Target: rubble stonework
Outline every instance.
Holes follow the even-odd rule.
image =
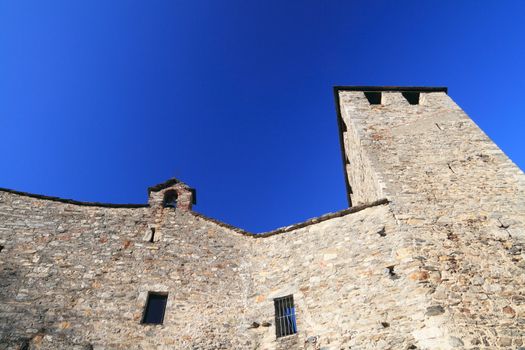
[[[174,179],[149,189],[149,205],[114,205],[78,202],[0,189],[0,349],[338,349],[518,349],[525,346],[525,175],[487,137],[442,90],[420,89],[420,105],[410,105],[398,88],[382,88],[382,105],[370,105],[360,88],[337,88],[345,175],[354,207],[257,236],[191,211],[195,191]],[[293,294],[297,317],[298,334],[276,339],[273,299]],[[141,323],[148,292],[169,293],[163,325],[146,325]],[[177,195],[177,208],[163,207],[164,195],[173,190]]]

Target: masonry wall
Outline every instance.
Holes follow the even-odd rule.
[[[163,208],[155,204],[161,201],[161,193],[151,195],[153,206],[140,208],[111,208],[70,204],[0,191],[0,243],[3,247],[0,253],[0,349],[306,349],[336,349],[357,344],[363,346],[413,344],[414,340],[406,331],[412,321],[399,306],[399,295],[409,298],[416,309],[422,296],[412,290],[406,293],[396,274],[387,269],[405,258],[398,249],[399,235],[389,206],[383,202],[359,209],[323,217],[258,238],[184,209]],[[298,334],[276,340],[273,298],[294,294],[298,313]],[[140,324],[148,291],[168,293],[168,303],[163,325]],[[156,228],[154,240],[151,236],[152,227]]]
[[[342,119],[355,130],[364,154],[377,174],[377,185],[389,200],[410,259],[419,264],[420,275],[399,275],[403,279],[418,278],[428,297],[428,310],[423,324],[411,330],[418,347],[431,349],[464,348],[475,349],[518,348],[525,343],[525,264],[524,258],[525,188],[525,176],[444,92],[422,93],[420,105],[409,105],[400,92],[383,92],[383,105],[370,105],[360,91],[340,91]],[[347,154],[356,153],[352,143],[345,143]]]
[[[379,178],[380,174],[372,167],[369,156],[367,154],[367,150],[361,146],[361,141],[358,130],[352,119],[348,118],[342,123],[343,129],[343,141],[345,148],[352,151],[344,153],[345,169],[349,186],[349,193],[352,205],[358,205],[375,201],[380,199],[385,198],[382,187],[383,183]]]
[[[75,205],[0,192],[0,349],[248,349],[252,343],[245,331],[245,315],[247,295],[250,286],[249,263],[245,259],[251,239],[187,212],[167,208],[157,219],[157,232],[162,237],[153,244],[147,240],[152,218],[150,208],[108,208]],[[141,320],[148,291],[169,292],[164,325],[142,325]]]
[[[344,211],[257,237],[192,212],[190,188],[173,180],[152,190],[149,207],[123,208],[75,204],[0,191],[0,349],[261,349],[516,349],[524,346],[525,336],[525,179],[523,173],[494,145],[444,92],[424,93],[420,105],[409,105],[399,92],[383,92],[383,104],[371,106],[360,91],[340,91],[341,115],[346,126],[343,137],[353,204],[369,203],[353,211]],[[297,310],[298,334],[276,340],[273,299],[293,294]],[[141,320],[148,291],[169,293],[164,325],[142,325]],[[175,189],[181,202],[178,209],[162,208],[163,193]]]
[[[404,278],[404,270],[398,271],[396,266],[414,264],[405,262],[407,253],[402,245],[401,235],[388,205],[380,205],[293,231],[257,240],[253,247],[257,269],[254,273],[254,293],[249,300],[253,308],[253,319],[260,324],[271,323],[271,327],[259,327],[250,331],[259,336],[260,349],[410,349],[416,342],[411,332],[416,324],[424,319],[426,292],[417,282]],[[276,339],[272,299],[293,294],[296,307],[298,335]]]

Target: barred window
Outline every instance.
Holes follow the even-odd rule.
[[[167,293],[163,293],[149,292],[143,317],[142,322],[144,324],[162,324],[163,322],[168,295]]]
[[[296,317],[295,308],[293,300],[293,295],[289,295],[281,298],[274,299],[275,312],[275,316],[276,336],[278,338],[297,333]]]

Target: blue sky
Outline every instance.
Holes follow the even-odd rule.
[[[523,93],[525,89],[525,1],[270,1],[130,1],[0,1],[0,187],[88,201],[146,203],[146,188],[175,175],[198,190],[197,211],[257,233],[346,207],[332,85],[416,85],[449,86],[449,94],[521,168],[525,169],[525,131]]]

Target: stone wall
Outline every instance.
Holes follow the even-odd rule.
[[[149,189],[149,205],[109,205],[71,201],[0,190],[0,349],[91,349],[102,350],[133,349],[312,349],[322,350],[361,349],[519,349],[525,340],[525,176],[443,92],[422,93],[420,105],[409,105],[400,92],[384,92],[382,105],[370,105],[361,91],[339,91],[347,175],[353,191],[352,198],[355,207],[256,236],[191,211],[194,193],[189,187],[173,179]],[[294,297],[297,314],[298,334],[276,339],[273,299],[289,295]],[[163,325],[141,324],[148,291],[169,293]],[[177,209],[163,207],[164,195],[175,190],[178,198]]]
[[[257,268],[254,272],[254,293],[250,299],[254,321],[260,324],[271,323],[270,327],[259,327],[251,331],[259,335],[261,349],[290,349],[290,339],[285,339],[285,344],[280,348],[281,340],[275,340],[273,305],[274,298],[293,294],[297,311],[298,333],[294,338],[297,347],[292,348],[321,349],[405,349],[416,344],[412,334],[414,319],[422,319],[427,297],[422,293],[418,282],[399,277],[405,272],[397,268],[406,258],[401,242],[400,233],[388,205],[381,205],[286,233],[256,240],[253,253]]]
[[[1,246],[0,327],[0,349],[302,349],[310,345],[330,349],[349,344],[374,344],[378,341],[410,343],[411,339],[396,334],[411,318],[386,310],[395,307],[400,286],[395,276],[391,276],[387,267],[396,264],[396,231],[394,219],[386,202],[379,202],[368,207],[354,208],[257,236],[235,229],[190,211],[185,207],[174,209],[157,205],[168,188],[151,194],[151,207],[120,208],[72,204],[0,191]],[[299,334],[276,340],[273,298],[293,293],[297,305]],[[148,291],[169,293],[164,325],[143,325],[141,321]],[[369,339],[371,329],[379,334]],[[156,228],[153,238],[151,228]]]
[[[383,192],[391,202],[391,206],[407,249],[411,251],[409,258],[418,263],[421,272],[419,276],[430,299],[429,311],[422,327],[411,331],[422,348],[441,348],[462,347],[475,349],[518,348],[525,342],[525,230],[525,175],[503,153],[444,92],[422,93],[420,105],[409,105],[400,92],[383,92],[383,105],[370,105],[360,91],[340,91],[342,118],[357,130],[360,143],[372,167],[377,173]],[[348,154],[354,153],[353,144],[344,145]]]
[[[249,238],[198,217],[188,211],[165,208],[160,216],[152,216],[152,208],[113,208],[75,205],[0,192],[0,243],[3,247],[0,253],[0,349],[221,349],[246,348],[252,342],[244,331],[247,294],[250,287],[249,264],[244,258],[251,242]],[[148,291],[169,292],[164,325],[142,325],[141,320]],[[152,243],[149,236],[153,224],[161,236]]]
[[[369,157],[366,153],[366,149],[361,147],[359,133],[351,118],[342,123],[343,129],[343,142],[346,148],[352,151],[344,153],[346,173],[348,178],[347,180],[350,186],[350,196],[352,205],[359,205],[365,203],[369,203],[385,197],[383,193],[383,183],[378,179],[379,174],[373,169],[370,163]],[[358,101],[363,104],[368,103],[365,98],[365,101]]]

